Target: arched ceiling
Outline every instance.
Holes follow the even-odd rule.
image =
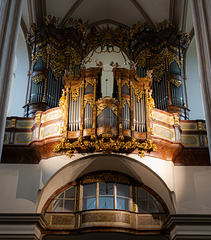
[[[55,16],[60,18],[59,22],[59,26],[62,27],[67,19],[71,17],[75,19],[82,18],[85,23],[88,19],[90,26],[101,24],[122,25],[130,27],[139,21],[143,24],[147,22],[150,27],[155,30],[156,23],[165,20],[163,19],[171,20],[178,29],[182,29],[188,33],[193,32],[193,26],[191,10],[190,1],[186,0],[60,0],[62,1],[54,0],[25,0],[24,3],[22,15],[22,25],[26,25],[25,30],[29,29],[30,23],[34,22],[39,26],[44,24],[44,16],[50,15]]]

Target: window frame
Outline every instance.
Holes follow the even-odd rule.
[[[121,196],[122,195],[117,195],[117,183],[118,185],[120,183],[114,182],[106,182],[109,183],[113,183],[114,189],[114,194],[112,195],[100,195],[99,192],[99,183],[104,182],[106,181],[99,181],[94,183],[96,183],[96,202],[96,208],[94,209],[84,209],[83,202],[84,198],[86,198],[88,197],[84,197],[83,192],[84,194],[84,186],[88,184],[83,184],[81,190],[82,188],[81,200],[80,202],[82,205],[79,209],[83,210],[81,211],[88,210],[93,210],[98,209],[105,210],[103,209],[112,210],[116,210],[131,211],[132,207],[131,200],[132,202],[132,185],[125,184],[121,183],[120,184],[125,185],[129,186],[129,197]],[[102,197],[100,196],[114,197],[114,208],[99,208],[99,197]],[[117,206],[117,199],[118,197],[126,199],[128,199],[128,201],[129,209],[118,209]],[[95,184],[93,183],[88,183],[91,184]]]

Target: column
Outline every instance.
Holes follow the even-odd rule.
[[[3,144],[4,135],[6,120],[7,111],[11,84],[13,67],[16,48],[17,43],[20,24],[22,9],[23,4],[23,0],[2,0],[0,3],[0,30],[1,28],[0,35],[0,104],[0,156],[1,156]]]
[[[211,151],[211,69],[211,14],[210,16],[211,8],[211,0],[191,0],[192,6],[192,11],[194,27],[196,41],[196,45],[199,67],[199,72],[201,87],[203,102],[204,110],[205,114],[207,131],[208,142],[210,153]]]

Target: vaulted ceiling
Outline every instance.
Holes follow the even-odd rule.
[[[164,20],[165,19],[172,21],[175,26],[179,29],[183,29],[183,31],[187,32],[193,36],[193,26],[191,10],[190,1],[186,0],[59,0],[25,0],[24,3],[22,15],[21,26],[25,36],[31,23],[33,22],[40,26],[44,25],[44,16],[50,15],[55,16],[60,18],[59,23],[59,27],[62,27],[71,16],[74,19],[82,18],[85,23],[88,19],[89,26],[108,24],[113,25],[123,25],[126,27],[130,27],[139,21],[143,24],[146,22],[153,29],[155,29],[156,23]]]

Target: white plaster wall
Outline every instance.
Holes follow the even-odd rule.
[[[35,212],[36,206],[37,194],[39,189],[40,173],[40,166],[36,164],[37,165],[21,164],[1,164],[0,167],[0,213],[31,213]]]
[[[13,83],[12,81],[11,91],[11,95],[10,106],[7,108],[9,109],[8,116],[16,116],[23,117],[23,112],[24,112],[22,107],[25,105],[26,94],[27,88],[27,82],[28,80],[27,73],[29,69],[29,63],[27,49],[25,41],[23,35],[22,31],[20,28],[19,35],[17,49],[16,51],[17,65],[15,72],[14,71],[15,77]]]
[[[205,119],[204,114],[202,102],[201,90],[200,85],[200,81],[198,69],[198,63],[197,58],[196,47],[195,38],[194,38],[191,43],[187,51],[186,66],[187,81],[186,82],[187,91],[188,103],[188,107],[191,111],[190,112],[190,119],[192,120],[201,119]]]
[[[62,156],[54,157],[50,159],[42,160],[40,164],[41,166],[41,177],[40,186],[42,189],[37,207],[37,211],[40,212],[46,202],[56,190],[70,182],[86,174],[94,171],[109,170],[118,171],[126,174],[143,183],[155,191],[159,195],[161,196],[168,206],[171,213],[175,212],[173,203],[174,199],[173,193],[174,187],[173,177],[174,175],[173,166],[172,162],[146,156],[143,159],[136,155],[132,154],[125,156],[124,154],[114,155],[91,154],[87,154],[85,158],[82,154],[75,154],[74,158],[69,158]]]
[[[113,89],[113,74],[112,70],[113,68],[110,64],[112,60],[114,63],[118,63],[120,68],[125,68],[129,69],[129,64],[124,64],[129,61],[126,55],[127,54],[122,53],[124,54],[124,58],[118,47],[114,47],[115,51],[120,53],[110,52],[111,53],[107,52],[98,54],[96,53],[91,52],[88,56],[87,59],[91,59],[89,60],[91,61],[86,64],[86,68],[95,67],[96,67],[96,60],[97,62],[101,61],[103,64],[102,76],[101,80],[101,85],[102,97],[108,96],[112,97]],[[96,52],[100,52],[100,48],[99,46],[96,50]],[[92,55],[93,53],[93,57]],[[126,62],[125,60],[126,58]],[[107,78],[107,82],[106,80]]]
[[[112,170],[121,172],[129,175],[139,181],[144,183],[156,192],[166,201],[171,213],[184,214],[211,214],[211,166],[174,166],[172,162],[154,158],[148,157],[141,158],[136,155],[131,155],[125,158],[120,155],[113,157],[104,155],[99,158],[99,154],[93,154],[84,158],[80,153],[72,158],[64,156],[55,157],[43,160],[38,164],[34,165],[30,164],[0,164],[0,213],[32,213],[37,211],[41,211],[42,207],[50,196],[59,188],[69,182],[87,173],[98,170]],[[41,189],[41,193],[38,197],[38,195]]]
[[[187,167],[181,166],[175,166],[174,169],[175,183],[176,205],[176,212],[179,214],[211,214],[211,166],[185,166]]]

